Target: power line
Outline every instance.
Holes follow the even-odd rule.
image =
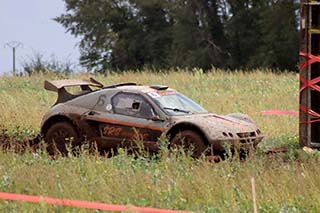
[[[16,74],[16,61],[15,57],[16,59],[15,55],[16,49],[20,47],[23,47],[23,44],[21,42],[15,41],[11,41],[7,43],[6,42],[5,47],[7,47],[12,48],[13,54],[13,76],[17,75]]]

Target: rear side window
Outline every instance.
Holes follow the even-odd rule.
[[[112,99],[112,103],[113,109],[116,114],[120,114],[124,115],[137,117],[149,119],[153,117],[154,116],[154,112],[152,108],[148,102],[141,95],[130,93],[120,93],[115,95]]]

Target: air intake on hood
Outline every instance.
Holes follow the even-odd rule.
[[[255,137],[256,135],[256,133],[254,132],[244,132],[240,133],[237,133],[237,135],[241,138]]]

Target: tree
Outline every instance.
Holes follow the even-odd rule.
[[[82,38],[80,45],[81,58],[80,59],[81,64],[86,66],[90,69],[102,72],[110,66],[112,52],[115,47],[115,42],[120,39],[123,35],[116,33],[121,31],[127,36],[136,33],[129,30],[134,31],[137,24],[135,21],[134,16],[131,12],[130,5],[125,4],[125,1],[121,0],[107,0],[109,1],[101,0],[92,1],[88,0],[79,1],[77,0],[65,0],[67,12],[56,18],[55,20],[60,23],[72,34],[76,36],[81,36]],[[128,54],[131,53],[129,49]]]
[[[141,21],[143,28],[143,32],[139,41],[143,41],[144,45],[143,53],[144,57],[144,65],[157,68],[166,68],[169,66],[168,61],[168,56],[170,49],[172,41],[172,21],[168,14],[168,7],[170,7],[167,1],[163,0],[135,0],[133,2],[136,8],[139,8],[139,17]]]
[[[249,66],[249,62],[251,58],[256,54],[257,47],[259,47],[261,43],[262,33],[262,27],[261,22],[262,16],[262,12],[265,8],[266,4],[266,0],[229,0],[230,12],[228,21],[227,21],[225,30],[228,41],[228,48],[231,54],[232,59],[233,63],[233,68],[245,68]]]
[[[130,69],[141,69],[145,64],[149,64],[161,67],[165,65],[165,60],[168,48],[171,38],[169,24],[166,18],[166,14],[163,7],[165,5],[162,0],[143,1],[141,0],[99,0],[95,1],[85,0],[81,1],[73,0],[65,0],[67,7],[67,13],[56,18],[55,20],[63,25],[71,34],[83,37],[80,44],[81,52],[81,63],[91,69],[98,71],[103,72],[108,68],[123,70]]]
[[[66,12],[55,19],[65,27],[71,34],[81,37],[80,49],[81,53],[80,63],[92,70],[99,72],[104,72],[110,68],[116,70],[140,69],[146,66],[158,69],[172,67],[192,68],[197,67],[207,70],[212,67],[240,69],[238,68],[246,68],[267,67],[285,69],[293,69],[297,63],[298,39],[298,33],[295,0],[162,0],[64,0],[66,4]]]
[[[262,39],[262,43],[254,59],[253,65],[257,66],[266,67],[275,69],[286,70],[296,70],[298,61],[299,41],[299,34],[297,26],[297,22],[296,11],[299,7],[294,0],[278,0],[276,1],[269,1],[269,6],[263,13],[263,25],[262,32],[263,34]]]
[[[174,21],[173,30],[173,41],[170,60],[172,66],[185,67],[197,67],[205,69],[209,69],[213,66],[220,67],[224,67],[226,64],[227,52],[224,47],[225,40],[222,23],[218,14],[218,4],[216,0],[208,0],[200,1],[194,0],[180,1],[175,1],[175,10],[172,11],[172,16]]]

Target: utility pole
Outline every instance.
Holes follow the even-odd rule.
[[[15,52],[16,54],[16,49],[23,46],[21,42],[16,41],[13,41],[6,43],[5,46],[6,47],[12,48],[13,54],[13,76],[17,75],[16,74],[16,59]]]

